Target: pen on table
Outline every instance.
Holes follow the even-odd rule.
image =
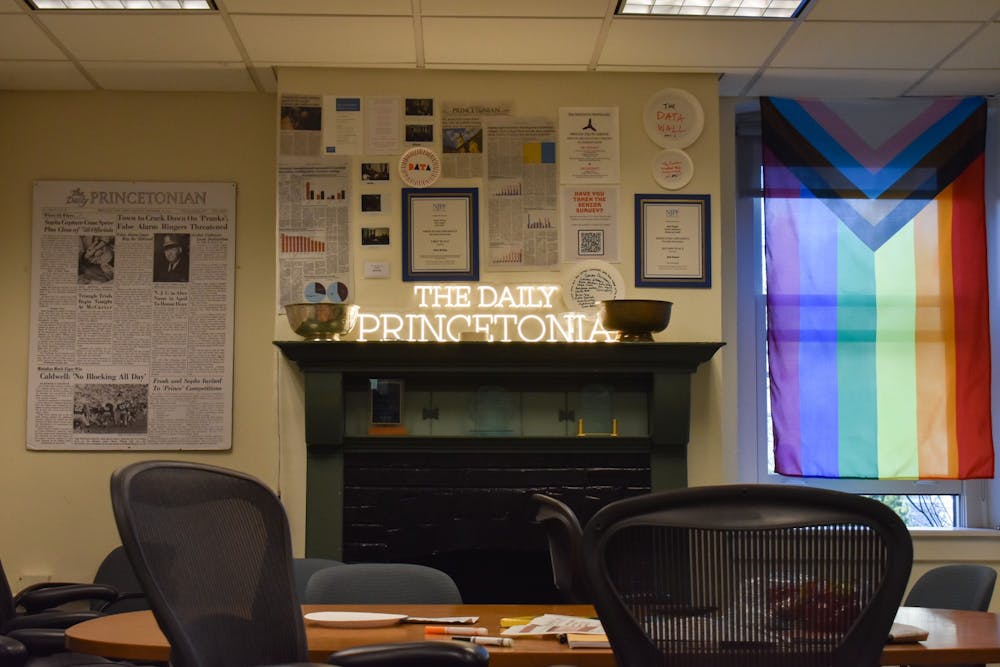
[[[425,634],[438,634],[461,635],[487,635],[487,629],[483,627],[439,626],[425,626]]]
[[[513,641],[511,638],[503,637],[469,636],[454,636],[450,639],[457,641],[463,641],[470,642],[482,645],[498,646],[503,647],[513,647]]]

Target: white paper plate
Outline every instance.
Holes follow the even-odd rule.
[[[692,179],[694,171],[693,161],[687,153],[680,149],[665,149],[653,157],[652,168],[653,177],[660,186],[666,189],[675,190],[684,187]]]
[[[567,270],[570,274],[564,276],[562,294],[563,300],[568,310],[577,310],[587,312],[596,312],[598,300],[625,298],[625,281],[618,269],[606,262],[593,260],[569,265]]]
[[[644,110],[643,121],[648,135],[653,142],[664,148],[685,148],[697,140],[704,128],[704,112],[698,99],[688,91],[674,88],[667,88],[656,93],[648,99]]]
[[[363,612],[348,612],[329,611],[325,612],[314,612],[305,614],[305,619],[312,624],[328,627],[360,628],[365,627],[381,627],[395,625],[406,619],[407,615]]]

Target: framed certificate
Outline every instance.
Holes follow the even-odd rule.
[[[710,247],[710,197],[706,195],[659,195],[635,194],[635,268],[635,283],[637,287],[698,287],[707,288],[711,286]]]
[[[402,224],[402,281],[479,281],[478,226],[478,188],[404,188],[402,192],[403,209]]]

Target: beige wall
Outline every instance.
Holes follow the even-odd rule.
[[[0,273],[6,316],[0,324],[0,362],[6,373],[0,384],[0,417],[7,428],[0,450],[0,532],[4,536],[0,557],[15,588],[23,575],[45,575],[64,580],[89,580],[102,556],[118,542],[107,497],[110,471],[136,459],[159,457],[206,461],[247,471],[280,490],[290,514],[295,540],[301,550],[304,515],[304,450],[301,376],[270,344],[274,338],[292,338],[282,318],[275,318],[274,195],[276,98],[269,95],[220,94],[0,93],[0,223],[5,241],[0,247]],[[233,451],[213,454],[28,452],[24,448],[31,243],[32,181],[48,179],[113,180],[204,180],[237,182],[236,316]],[[619,106],[622,126],[622,272],[631,286],[632,233],[631,194],[659,192],[648,167],[658,149],[644,134],[637,115],[648,95],[664,87],[684,87],[699,96],[706,110],[706,133],[689,150],[695,164],[695,179],[681,192],[711,194],[714,286],[711,290],[628,290],[630,295],[674,300],[675,318],[659,340],[722,340],[721,268],[724,260],[720,232],[727,224],[720,204],[720,123],[714,78],[657,74],[571,73],[509,73],[355,70],[289,70],[281,73],[281,85],[285,92],[432,96],[442,100],[511,99],[518,115],[554,115],[558,106]],[[689,473],[692,485],[736,480],[735,450],[722,437],[723,388],[734,380],[724,364],[728,348],[696,374]],[[917,537],[917,572],[938,561],[951,559],[1000,560],[992,535],[979,535],[975,541]],[[358,281],[358,300],[394,304],[403,285],[395,279],[374,284]],[[519,282],[548,282],[552,274],[517,274]],[[398,245],[386,253],[398,277]],[[398,235],[398,192],[390,224]],[[486,275],[482,279],[507,283],[511,277]]]
[[[0,221],[5,237],[0,249],[0,272],[5,316],[0,323],[0,368],[4,369],[0,390],[0,422],[5,425],[0,457],[0,531],[3,536],[0,558],[15,589],[22,575],[51,575],[54,579],[90,580],[101,558],[118,542],[110,508],[108,482],[112,470],[138,458],[165,457],[205,461],[248,471],[276,486],[278,477],[273,349],[274,236],[275,98],[270,95],[212,94],[0,93]],[[30,282],[32,181],[49,179],[118,180],[225,181],[238,183],[237,222],[233,438],[233,451],[213,454],[32,452],[25,449],[25,428]]]

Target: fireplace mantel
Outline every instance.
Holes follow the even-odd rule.
[[[686,486],[686,455],[689,438],[691,403],[690,378],[699,365],[711,359],[724,342],[652,343],[507,343],[461,342],[455,343],[274,341],[286,357],[295,362],[303,373],[305,396],[305,438],[308,449],[307,462],[306,553],[310,556],[342,557],[344,453],[354,451],[425,451],[429,453],[468,452],[481,444],[493,451],[527,452],[616,451],[648,452],[653,490]],[[467,438],[349,437],[345,432],[345,380],[361,377],[395,377],[420,377],[424,382],[435,377],[514,377],[543,388],[556,377],[581,383],[616,378],[636,379],[648,388],[649,436],[637,438]]]

